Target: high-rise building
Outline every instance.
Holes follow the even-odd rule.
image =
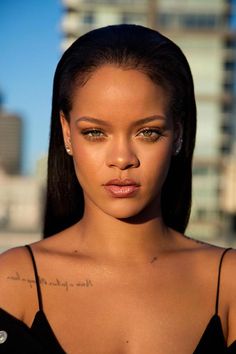
[[[44,188],[40,180],[32,176],[12,175],[10,176],[1,172],[0,173],[0,233],[4,231],[9,232],[39,232],[41,227],[42,213],[42,204],[43,198],[42,193]]]
[[[236,143],[232,152],[227,158],[225,162],[225,168],[224,173],[222,176],[222,183],[224,186],[222,194],[222,197],[221,204],[226,214],[225,216],[228,220],[229,231],[229,237],[231,234],[232,238],[233,238],[236,231]]]
[[[0,108],[0,169],[8,174],[13,175],[19,174],[21,170],[22,154],[22,121],[20,117],[16,115],[6,112]]]
[[[79,36],[92,29],[110,24],[125,23],[135,23],[155,28],[175,41],[182,49],[189,61],[194,78],[198,112],[198,129],[194,161],[193,196],[193,207],[190,225],[188,233],[202,239],[210,238],[225,237],[225,232],[228,228],[228,220],[225,216],[224,205],[221,201],[225,186],[222,180],[227,159],[231,152],[236,133],[235,113],[236,109],[236,0],[208,0],[204,1],[194,0],[92,0],[63,0],[65,11],[62,26],[65,36],[62,46],[64,50]]]

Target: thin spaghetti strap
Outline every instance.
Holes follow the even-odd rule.
[[[221,256],[219,265],[218,274],[217,288],[216,299],[215,310],[215,314],[218,315],[219,299],[220,284],[221,270],[223,259],[225,255],[228,251],[232,249],[233,248],[226,248],[223,252]]]
[[[33,266],[35,277],[37,292],[39,308],[39,310],[43,311],[42,295],[41,293],[40,282],[39,278],[36,264],[35,260],[31,247],[29,245],[25,245],[25,246],[28,250],[32,260]]]

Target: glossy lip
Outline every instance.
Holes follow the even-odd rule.
[[[112,180],[111,180],[105,184],[104,185],[105,190],[108,191],[111,196],[118,198],[125,198],[133,196],[137,191],[140,187],[140,184],[139,184],[133,180],[129,179],[123,179],[125,180],[119,179],[114,179]]]
[[[107,186],[111,185],[124,186],[131,185],[136,186],[140,186],[140,184],[139,184],[133,180],[131,179],[113,179],[109,181],[104,185]]]

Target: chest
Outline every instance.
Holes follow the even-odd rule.
[[[107,275],[103,277],[93,274],[93,277],[83,280],[85,285],[73,285],[60,289],[55,286],[45,291],[45,310],[49,321],[62,347],[69,353],[98,354],[135,354],[147,353],[154,354],[163,353],[167,354],[182,353],[190,354],[194,350],[213,312],[214,306],[214,293],[213,289],[207,292],[198,288],[196,282],[190,283],[188,277],[177,278],[173,276],[159,277],[153,272],[135,277],[128,273],[121,276]]]

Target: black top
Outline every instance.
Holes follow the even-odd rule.
[[[67,353],[63,350],[55,336],[43,310],[43,306],[39,278],[33,253],[30,246],[26,246],[30,253],[34,269],[38,297],[39,309],[35,316],[32,326],[30,328],[25,324],[4,310],[0,308],[0,354],[63,354]],[[220,277],[223,258],[226,253],[230,248],[224,250],[221,256],[219,264],[217,288],[215,309],[215,313],[210,320],[193,354],[236,354],[236,339],[228,348],[225,341],[220,318],[218,315],[219,293],[220,287]]]

